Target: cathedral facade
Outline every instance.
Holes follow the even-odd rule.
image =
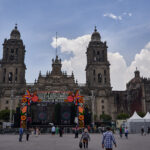
[[[21,97],[25,92],[26,89],[30,89],[32,91],[37,91],[37,93],[46,93],[41,95],[43,100],[51,102],[57,101],[58,102],[63,103],[65,96],[64,92],[79,90],[81,95],[85,96],[85,102],[87,107],[91,110],[94,121],[99,121],[102,114],[107,114],[111,116],[114,121],[119,113],[127,113],[131,114],[134,110],[142,112],[150,111],[150,83],[149,79],[141,78],[138,70],[135,71],[135,76],[132,80],[127,83],[127,89],[124,91],[112,91],[110,79],[110,64],[107,57],[107,46],[106,42],[101,41],[101,37],[99,32],[95,29],[91,36],[91,39],[87,48],[86,54],[87,58],[87,64],[85,69],[86,73],[86,84],[82,85],[78,84],[75,80],[74,74],[69,75],[68,76],[66,72],[62,72],[61,67],[62,67],[61,60],[56,54],[56,59],[52,59],[52,71],[48,71],[44,76],[40,71],[38,78],[33,85],[29,85],[26,83],[25,76],[26,66],[24,60],[26,51],[19,31],[16,25],[10,35],[10,39],[5,39],[3,45],[3,55],[0,61],[0,110],[9,109],[15,110],[19,104]],[[53,90],[56,94],[51,95]]]

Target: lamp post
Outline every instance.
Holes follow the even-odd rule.
[[[94,92],[95,91],[91,90],[92,96],[91,95],[92,108],[92,123],[94,127],[95,118],[94,120],[95,110],[95,99]]]
[[[10,102],[10,123],[12,123],[12,105],[14,96],[14,92],[12,87],[11,91]]]

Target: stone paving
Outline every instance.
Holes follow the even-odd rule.
[[[23,136],[23,140],[22,142],[18,142],[18,135],[11,135],[3,134],[5,135],[0,135],[0,150],[80,150],[79,146],[78,148],[79,138],[75,139],[73,134],[65,134],[62,138],[57,135],[52,136],[51,134],[40,135],[37,137],[33,135],[31,135],[29,140],[28,143],[25,139],[25,135]],[[114,148],[114,150],[150,150],[150,135],[142,136],[139,134],[135,134],[133,135],[129,135],[129,139],[125,139],[125,137],[122,138],[122,139],[118,136],[120,135],[115,135],[115,136],[117,143],[117,148]],[[90,134],[91,138],[91,140],[89,144],[89,150],[100,150],[102,149],[101,146],[102,135],[98,134]]]

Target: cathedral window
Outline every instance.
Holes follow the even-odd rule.
[[[103,103],[104,103],[104,100],[100,101]]]
[[[10,102],[7,100],[6,103],[7,104]]]
[[[106,76],[105,78],[105,83],[107,83]]]
[[[13,76],[12,72],[9,72],[8,80],[10,84],[11,83],[12,83]]]
[[[98,75],[98,82],[101,83],[102,81],[102,76],[100,72]]]
[[[5,83],[6,70],[6,68],[4,68],[3,75],[3,83]]]
[[[5,107],[5,110],[8,110],[8,107]]]
[[[14,49],[11,49],[11,53],[14,53]]]
[[[97,51],[97,55],[101,54],[99,53],[101,52]]]
[[[16,50],[16,55],[18,55],[18,47]]]
[[[93,80],[95,81],[95,76]]]
[[[104,106],[102,104],[102,109],[104,109]]]

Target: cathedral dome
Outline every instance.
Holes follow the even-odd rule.
[[[15,27],[12,31],[10,35],[10,39],[20,39],[20,33],[17,28],[17,25],[15,25]]]
[[[98,32],[97,31],[96,26],[95,29],[91,37],[91,41],[100,41],[101,39],[100,33]]]

